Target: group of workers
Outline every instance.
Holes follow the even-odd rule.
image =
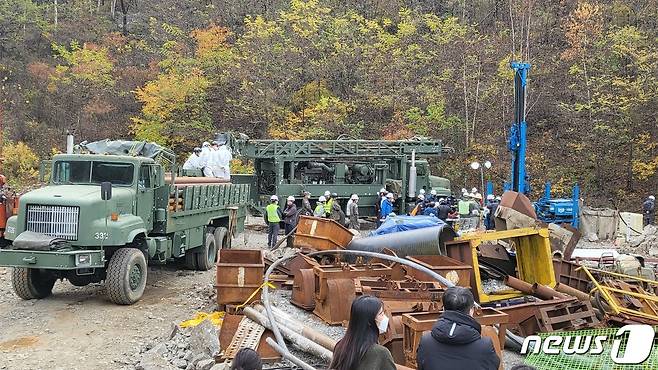
[[[230,163],[233,158],[231,151],[226,145],[226,142],[220,141],[212,141],[212,143],[204,142],[201,148],[195,147],[192,154],[187,159],[183,166],[183,170],[201,170],[204,177],[212,177],[230,180]]]
[[[269,204],[265,208],[264,220],[268,226],[268,248],[275,248],[278,242],[279,224],[283,219],[284,227],[284,231],[287,238],[287,246],[292,248],[293,240],[293,232],[297,225],[299,215],[322,217],[331,219],[351,229],[360,230],[358,204],[359,198],[357,194],[352,194],[346,206],[345,213],[337,199],[338,195],[329,191],[325,191],[324,195],[320,196],[314,209],[310,201],[311,193],[305,190],[301,203],[301,209],[298,209],[295,203],[296,199],[294,196],[288,196],[286,200],[286,205],[283,210],[279,206],[279,200],[277,195],[271,195]]]
[[[487,197],[486,202],[483,202],[482,196],[474,186],[470,193],[463,187],[461,197],[458,201],[453,197],[439,197],[434,189],[428,195],[424,189],[420,189],[414,209],[410,213],[410,215],[417,215],[434,216],[444,221],[484,216],[484,225],[488,231],[495,228],[493,218],[501,199],[500,195],[497,197],[490,193]]]

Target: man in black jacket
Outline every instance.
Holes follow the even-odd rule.
[[[418,370],[491,370],[499,369],[500,360],[495,351],[494,346],[490,338],[481,336],[481,327],[472,316],[474,304],[474,299],[470,290],[462,287],[450,287],[444,292],[443,301],[445,312],[436,322],[430,333],[423,335],[417,353],[417,360]]]

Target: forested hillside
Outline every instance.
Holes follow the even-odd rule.
[[[543,181],[552,180],[556,190],[569,192],[573,182],[581,183],[586,201],[596,205],[610,205],[610,199],[631,209],[639,208],[639,198],[658,191],[658,125],[656,109],[658,85],[658,1],[494,0],[454,1],[404,0],[198,0],[3,0],[0,4],[0,116],[4,125],[4,174],[24,173],[21,182],[29,181],[36,160],[63,148],[66,129],[74,132],[77,140],[132,137],[153,140],[185,153],[215,131],[236,130],[257,138],[330,139],[343,135],[359,138],[406,138],[418,135],[440,138],[456,152],[436,165],[439,173],[453,180],[455,189],[479,185],[479,174],[467,167],[472,160],[491,160],[495,166],[484,174],[500,184],[508,175],[509,163],[506,142],[513,109],[511,60],[526,60],[532,63],[529,86],[529,170],[535,195],[541,194]]]

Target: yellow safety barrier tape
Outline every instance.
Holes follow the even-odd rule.
[[[217,311],[210,313],[200,312],[196,313],[195,317],[189,320],[183,321],[180,325],[181,328],[195,327],[205,320],[210,320],[213,325],[220,327],[222,323],[225,312],[223,311]]]

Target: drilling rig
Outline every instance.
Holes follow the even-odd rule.
[[[438,195],[446,197],[451,195],[449,179],[431,175],[428,159],[438,157],[453,150],[442,145],[442,141],[423,138],[391,141],[383,140],[253,140],[244,135],[219,134],[227,141],[235,156],[253,161],[255,172],[249,175],[231,175],[232,183],[252,183],[252,198],[257,207],[264,206],[272,194],[277,194],[281,200],[290,195],[300,197],[305,190],[311,193],[312,199],[316,199],[326,191],[338,194],[338,199],[345,203],[352,193],[359,195],[359,215],[375,216],[375,203],[379,200],[378,193],[381,187],[396,194],[395,212],[406,213],[409,201],[415,198],[421,188],[429,193],[434,188]]]

